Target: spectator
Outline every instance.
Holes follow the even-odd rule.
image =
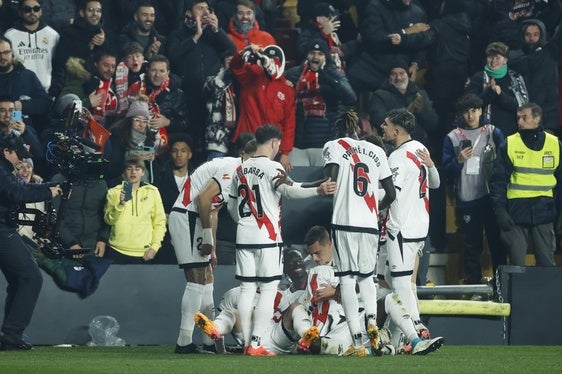
[[[363,51],[353,66],[348,69],[348,78],[356,91],[375,90],[383,83],[387,74],[387,66],[398,57],[404,59],[408,64],[407,70],[411,80],[415,81],[418,70],[425,61],[425,50],[432,43],[427,32],[426,16],[424,10],[410,0],[370,0],[360,15],[359,27],[362,40]]]
[[[31,153],[36,160],[40,160],[44,159],[44,153],[39,141],[37,134],[33,128],[27,125],[21,120],[14,120],[13,113],[15,110],[15,104],[8,95],[0,95],[0,135],[5,136],[11,134],[18,137],[21,137],[22,141],[28,146]]]
[[[24,158],[18,166],[17,170],[18,174],[25,183],[29,183],[36,184],[43,183],[43,179],[38,175],[34,173],[34,166],[32,158]],[[35,234],[33,230],[32,224],[22,224],[20,223],[18,227],[18,234],[23,237],[24,236],[31,240],[35,240]],[[36,202],[32,202],[25,204],[25,209],[37,210],[41,212],[45,212],[45,201],[40,201]],[[30,212],[21,212],[18,215],[18,219],[32,223],[35,221],[36,213]]]
[[[142,159],[150,165],[150,176],[144,170],[141,176],[144,183],[153,177],[152,169],[152,165],[155,155],[155,133],[148,130],[150,116],[148,108],[147,98],[144,96],[139,96],[135,102],[131,105],[124,118],[113,125],[111,129],[111,135],[106,146],[106,156],[109,161],[104,175],[110,187],[114,186],[120,182],[126,159],[137,157]]]
[[[60,98],[67,94],[74,94],[80,97],[84,108],[87,108],[98,122],[108,128],[110,127],[116,116],[117,104],[117,97],[115,93],[114,80],[113,81],[116,67],[116,57],[112,52],[104,50],[99,50],[94,63],[94,73],[87,70],[84,60],[72,57],[67,62],[66,67],[67,71],[66,76],[65,85],[62,90]]]
[[[133,17],[133,21],[126,25],[119,36],[118,41],[119,45],[123,45],[128,42],[135,41],[139,43],[143,49],[143,53],[146,58],[149,58],[157,54],[164,54],[166,47],[166,39],[163,35],[159,34],[154,25],[156,17],[154,7],[149,0],[137,2],[137,6]]]
[[[111,47],[110,34],[107,34],[101,24],[102,14],[102,5],[100,1],[94,0],[81,0],[78,14],[80,16],[70,26],[61,31],[61,35],[53,63],[54,68],[52,81],[49,93],[51,97],[58,97],[62,88],[65,83],[66,62],[71,57],[76,57],[89,62],[93,57],[95,52],[102,47],[106,49]]]
[[[108,191],[104,214],[104,220],[111,228],[108,246],[103,257],[117,264],[134,263],[145,263],[153,260],[161,246],[166,230],[166,218],[158,188],[140,181],[146,170],[144,160],[138,157],[132,157],[125,162],[124,175],[125,181],[132,184],[132,196],[129,200],[125,193],[123,184],[117,185]]]
[[[238,0],[219,0],[214,2],[214,9],[219,20],[219,24],[220,28],[224,30],[228,30],[231,18],[236,15],[237,6]],[[264,13],[260,6],[256,6],[254,10],[255,15],[255,19],[259,22],[260,28],[263,30],[270,31],[265,29],[272,25],[267,25]]]
[[[340,29],[340,21],[338,18],[338,14],[334,7],[327,3],[321,2],[316,4],[312,10],[312,19],[304,24],[297,41],[297,57],[298,61],[302,61],[306,59],[308,53],[307,49],[313,41],[324,40],[327,44],[329,49],[329,53],[338,68],[345,71],[345,59],[342,45],[336,32]]]
[[[371,126],[378,129],[384,123],[387,113],[393,109],[406,108],[416,117],[416,125],[411,134],[412,138],[421,142],[426,142],[432,135],[437,133],[438,120],[437,115],[429,98],[426,92],[418,87],[408,76],[408,71],[409,65],[405,60],[397,59],[390,66],[388,78],[372,95],[369,107]]]
[[[509,136],[517,131],[516,124],[516,111],[518,107],[528,102],[529,98],[525,82],[522,76],[509,68],[507,64],[508,61],[509,49],[506,44],[499,42],[493,42],[488,45],[486,49],[487,61],[483,71],[478,72],[471,77],[465,92],[476,94],[483,100],[484,106],[484,114],[496,127],[500,129],[505,136]]]
[[[51,84],[52,62],[54,55],[56,46],[59,41],[59,34],[52,28],[42,21],[42,10],[41,3],[36,0],[20,1],[18,9],[19,18],[14,27],[8,30],[4,35],[12,42],[14,58],[20,59],[26,68],[34,72],[41,82],[44,89],[48,91]]]
[[[466,284],[478,284],[482,282],[482,268],[479,261],[483,250],[483,232],[485,231],[491,255],[494,275],[499,265],[506,265],[506,251],[499,237],[499,228],[494,216],[492,203],[489,192],[488,184],[497,150],[505,138],[500,130],[488,122],[482,114],[482,101],[477,95],[469,94],[458,99],[456,105],[457,119],[453,124],[456,128],[448,133],[444,141],[442,171],[455,188],[456,196],[457,221],[464,230],[464,271]]]
[[[255,18],[255,10],[256,6],[252,0],[238,0],[235,13],[230,20],[228,29],[229,31],[228,37],[233,41],[236,46],[236,53],[251,44],[256,44],[263,48],[263,47],[276,44],[275,40],[272,35],[265,31],[262,31],[258,22]]]
[[[547,32],[543,23],[537,19],[530,19],[523,22],[521,28],[522,41],[523,45],[521,49],[511,51],[509,55],[510,67],[522,75],[529,93],[529,99],[539,105],[543,111],[542,124],[545,128],[555,134],[559,133],[559,120],[558,61],[562,54],[562,41],[561,32],[557,31],[551,39],[547,39]]]
[[[222,66],[217,75],[208,77],[204,87],[204,93],[207,100],[208,116],[205,137],[205,148],[207,151],[207,160],[209,161],[214,158],[226,156],[230,148],[232,132],[237,124],[239,106],[233,76],[229,66],[233,56],[228,52],[224,57]]]
[[[125,42],[121,49],[121,61],[117,66],[115,76],[116,93],[118,100],[118,108],[117,110],[119,114],[124,114],[130,105],[140,93],[143,77],[147,70],[147,63],[144,56],[142,47],[137,41]]]
[[[44,120],[44,116],[48,113],[51,103],[35,72],[25,68],[21,62],[15,61],[12,52],[12,45],[9,39],[0,35],[0,95],[6,95],[12,98],[15,105],[14,109],[22,111],[23,118],[26,125],[35,127],[37,131],[43,126]]]
[[[272,124],[280,128],[283,135],[283,141],[280,148],[280,162],[288,173],[292,169],[288,154],[292,151],[295,131],[295,91],[293,87],[288,85],[284,74],[285,59],[282,49],[277,46],[269,46],[264,49],[256,45],[251,45],[234,55],[230,67],[234,76],[240,84],[240,115],[238,123],[231,141],[235,142],[240,133],[247,132],[255,133],[256,129],[265,124]]]
[[[472,29],[471,20],[468,13],[469,7],[465,0],[458,0],[454,1],[445,1],[438,19],[431,20],[428,32],[433,41],[432,46],[428,51],[428,67],[425,76],[426,82],[425,89],[432,101],[439,120],[439,135],[446,135],[454,118],[454,105],[456,100],[464,94],[466,81],[469,76],[470,48]]]
[[[336,138],[337,133],[335,124],[340,106],[352,106],[356,100],[356,96],[344,73],[339,70],[329,54],[328,45],[322,40],[312,40],[306,49],[307,53],[306,61],[300,65],[287,71],[286,76],[296,87],[296,112],[295,145],[290,154],[290,161],[293,166],[324,166],[322,150],[325,143]]]
[[[544,131],[541,121],[542,110],[536,103],[527,103],[517,108],[517,118],[518,132],[509,136],[500,146],[490,182],[490,191],[502,241],[509,250],[510,265],[525,266],[529,235],[533,244],[537,266],[556,266],[553,253],[556,249],[556,235],[562,234],[560,215],[561,210],[559,192],[562,168],[560,166],[561,144],[557,137]]]
[[[4,33],[7,30],[12,27],[14,22],[17,18],[17,8],[12,4],[7,4],[4,0],[0,4],[0,33]]]
[[[179,77],[170,73],[170,64],[168,59],[162,55],[155,55],[149,60],[147,71],[145,75],[141,94],[147,95],[148,99],[149,111],[151,115],[149,123],[150,129],[155,132],[165,130],[167,134],[176,133],[187,133],[190,129],[188,119],[188,109],[184,93],[179,87]]]
[[[194,152],[201,154],[204,141],[205,126],[207,115],[206,104],[203,94],[203,86],[207,77],[216,75],[222,63],[222,57],[228,52],[234,53],[235,47],[224,31],[219,28],[217,16],[213,13],[208,0],[189,0],[184,25],[169,37],[169,54],[171,65],[171,70],[182,77],[182,88],[185,93],[189,110],[188,123],[194,124],[191,131],[194,141]]]
[[[337,21],[339,21],[341,26],[337,31],[338,37],[343,43],[357,39],[358,31],[354,20],[350,12],[350,7],[354,2],[357,14],[361,14],[360,0],[355,0],[353,3],[347,0],[297,0],[297,14],[300,18],[299,22],[296,26],[304,30],[310,22],[314,22],[317,15],[317,5],[321,3],[325,7],[324,3],[333,7],[336,11]]]

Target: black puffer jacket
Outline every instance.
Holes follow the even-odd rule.
[[[107,242],[109,237],[110,228],[105,223],[103,217],[106,196],[108,189],[105,179],[83,179],[73,183],[72,188],[72,192],[69,199],[64,201],[64,205],[62,205],[61,220],[59,233],[63,244],[67,248],[73,245],[77,244],[84,248],[95,248],[97,241]],[[59,174],[53,177],[53,181],[62,182],[66,179]],[[60,209],[60,201],[55,204]]]

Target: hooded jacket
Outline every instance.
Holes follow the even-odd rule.
[[[127,256],[136,257],[142,257],[149,246],[156,251],[159,250],[166,231],[166,217],[160,194],[156,187],[148,184],[143,184],[133,193],[133,197],[122,206],[119,202],[123,185],[119,184],[108,191],[104,217],[105,222],[111,226],[109,241],[111,248]]]
[[[258,127],[264,124],[273,124],[280,128],[283,138],[280,148],[280,153],[288,155],[293,147],[295,132],[295,88],[287,85],[285,75],[278,79],[271,79],[260,65],[244,62],[240,54],[236,52],[230,64],[230,68],[234,76],[240,83],[239,103],[240,107],[240,115],[238,123],[232,138],[232,142],[236,141],[237,137],[244,132],[254,133]]]
[[[18,22],[3,35],[12,42],[13,57],[21,60],[26,68],[35,72],[45,90],[48,90],[51,84],[52,68],[52,60],[54,59],[55,49],[59,41],[60,36],[55,30],[41,21],[38,28],[34,31],[30,31],[24,27],[21,21]]]
[[[540,20],[534,19],[523,21],[521,28],[521,38],[523,39],[525,28],[529,25],[535,25],[540,29],[541,35],[538,43],[534,45],[526,45],[521,49],[511,51],[509,61],[509,66],[523,76],[529,93],[529,100],[538,104],[543,111],[542,122],[545,129],[558,133],[560,125],[559,118],[558,58],[559,60],[562,50],[562,36],[560,31],[556,32],[552,38],[547,42],[547,32],[544,24]]]

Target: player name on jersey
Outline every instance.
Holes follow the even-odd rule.
[[[237,170],[238,177],[240,177],[244,175],[250,174],[254,175],[260,179],[264,177],[264,172],[260,169],[256,167],[252,166],[250,167],[242,167]]]
[[[360,146],[361,145],[358,145],[351,147],[345,151],[345,153],[341,156],[346,160],[348,160],[353,157],[354,154],[360,154],[365,155],[375,161],[377,167],[380,166],[380,160],[377,154],[372,149],[368,149]]]

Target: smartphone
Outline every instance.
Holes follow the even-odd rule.
[[[465,140],[461,140],[460,144],[460,148],[461,150],[469,147],[472,147],[472,141],[469,139],[463,139]]]
[[[127,201],[132,199],[132,186],[133,188],[132,182],[127,182],[126,180],[123,185],[123,190],[125,191],[125,195],[124,200]]]
[[[21,121],[22,119],[22,111],[20,110],[14,110],[12,113],[12,120],[15,121]]]

